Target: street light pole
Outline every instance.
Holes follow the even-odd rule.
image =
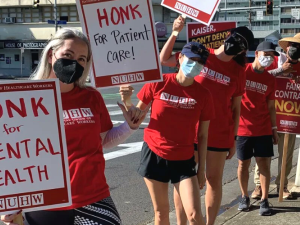
[[[57,0],[55,0],[54,5],[54,9],[55,23],[55,31],[57,32],[58,27],[57,20]]]
[[[251,30],[252,14],[251,16],[252,13],[251,12],[251,0],[249,0],[249,29]]]

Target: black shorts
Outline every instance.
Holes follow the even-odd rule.
[[[221,148],[209,147],[208,145],[207,149],[208,151],[221,152],[229,152],[230,148]]]
[[[185,179],[192,177],[196,175],[196,168],[195,170],[196,162],[195,164],[194,156],[190,159],[186,160],[174,161],[164,159],[157,155],[149,148],[147,143],[144,142],[141,153],[141,160],[140,165],[138,169],[138,173],[143,177],[161,182],[168,183],[170,180],[172,184],[177,183]]]
[[[272,135],[268,135],[264,136],[251,137],[243,136],[239,136],[237,142],[237,158],[241,160],[246,160],[250,159],[254,156],[255,157],[270,157],[274,156]]]
[[[198,144],[196,143],[194,143],[194,151],[198,151]]]

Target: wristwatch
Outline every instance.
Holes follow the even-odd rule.
[[[238,140],[238,136],[236,135],[235,134],[234,140],[237,141]]]

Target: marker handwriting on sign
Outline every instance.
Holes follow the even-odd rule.
[[[103,11],[102,9],[97,9],[98,20],[100,28],[103,28],[102,20],[103,21],[104,19],[106,26],[112,25],[110,24],[117,25],[121,23],[123,24],[126,22],[124,21],[134,20],[139,17],[140,18],[142,18],[142,15],[138,10],[139,5],[134,6],[134,7],[130,4],[124,8],[121,6],[117,8],[118,7],[112,7],[109,13],[104,7]]]
[[[39,138],[34,139],[36,140],[27,139],[19,141],[14,144],[8,143],[0,143],[0,160],[17,159],[38,157],[45,154],[53,155],[57,155],[62,154],[58,151],[55,150],[49,137],[46,141],[43,141]],[[0,171],[0,186],[7,186],[11,184],[15,184],[23,182],[31,182],[29,183],[41,182],[44,180],[49,180],[47,165],[31,165],[25,167],[21,169],[17,168],[13,170],[6,170]],[[34,149],[30,149],[29,146],[31,146],[34,145]]]
[[[26,107],[24,98],[19,98],[19,102],[18,104],[13,102],[10,100],[6,100],[4,105],[1,105],[0,103],[0,118],[2,118],[6,109],[7,114],[9,118],[13,118],[17,115],[14,114],[17,114],[22,117],[27,117],[28,114],[27,113],[29,109],[31,109],[33,113],[34,117],[38,117],[40,115],[39,112],[41,111],[45,115],[49,115],[49,113],[44,104],[42,103],[43,99],[41,96],[38,100],[35,98],[31,98],[31,105],[29,106],[27,105]],[[12,112],[14,111],[15,113]]]

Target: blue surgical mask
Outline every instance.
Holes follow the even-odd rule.
[[[203,65],[202,65],[197,62],[192,60],[185,57],[181,65],[181,69],[185,77],[189,78],[193,78],[198,75],[199,75],[202,69],[203,69]]]

